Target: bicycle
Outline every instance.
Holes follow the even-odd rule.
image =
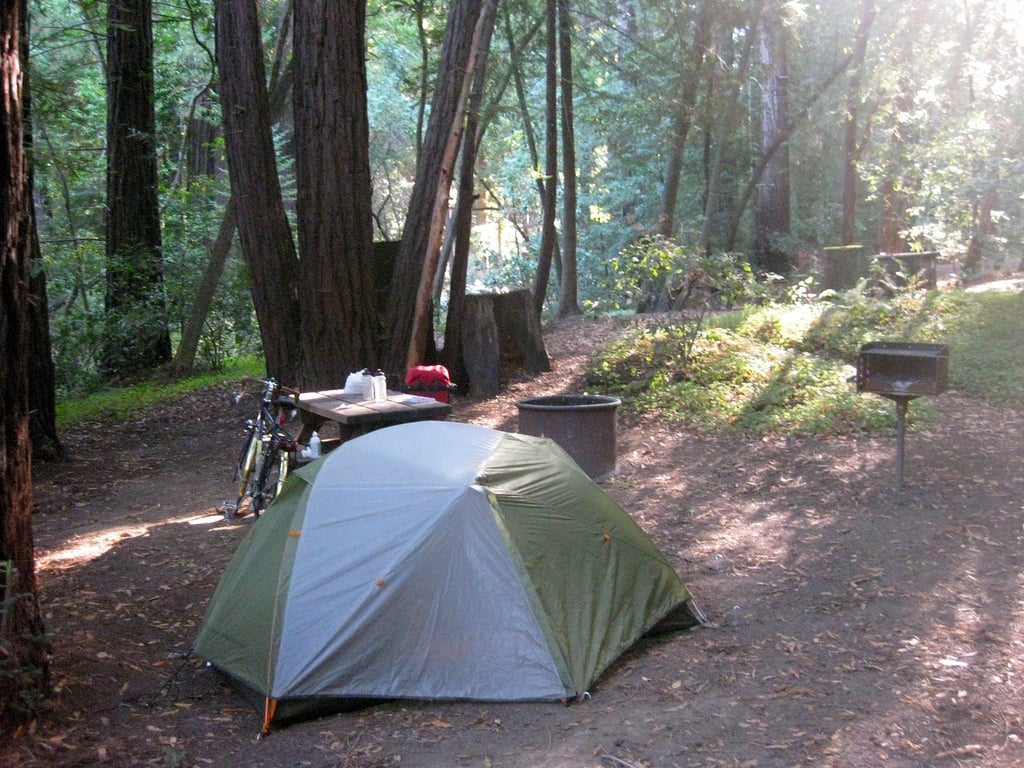
[[[290,456],[302,446],[282,427],[297,410],[299,392],[281,385],[273,378],[264,379],[247,377],[242,379],[242,388],[234,397],[235,404],[250,393],[251,384],[262,385],[261,403],[256,417],[245,422],[246,436],[236,467],[234,479],[237,487],[237,498],[234,505],[225,504],[225,516],[229,521],[235,519],[243,509],[243,500],[249,498],[249,509],[256,519],[279,492],[288,474]]]

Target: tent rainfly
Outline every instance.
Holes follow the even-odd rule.
[[[454,422],[428,421],[381,429],[353,440],[292,475],[268,511],[251,528],[221,578],[195,643],[196,653],[227,674],[264,705],[264,733],[275,723],[380,699],[565,700],[582,696],[614,659],[650,630],[689,627],[704,621],[687,588],[645,532],[551,440]]]

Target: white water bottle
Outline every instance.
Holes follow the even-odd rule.
[[[315,430],[310,437],[308,449],[310,459],[316,459],[320,457],[321,453],[321,441],[318,434]]]
[[[376,370],[372,377],[372,386],[373,400],[376,402],[382,402],[387,400],[387,386],[386,377],[382,371]]]

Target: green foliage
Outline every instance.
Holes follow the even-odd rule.
[[[59,429],[85,422],[104,422],[123,419],[130,415],[144,413],[148,408],[163,404],[169,400],[184,394],[227,383],[236,383],[245,375],[263,374],[263,362],[252,357],[238,359],[226,363],[222,370],[173,381],[154,380],[127,387],[109,387],[86,396],[62,399],[57,405],[57,424]]]
[[[948,344],[950,357],[949,388],[999,404],[1024,406],[1024,298],[1018,294],[908,292],[884,301],[853,293],[830,300],[749,308],[715,317],[711,326],[698,330],[697,321],[683,317],[627,332],[603,350],[585,377],[589,389],[623,397],[624,409],[656,413],[692,427],[754,433],[835,434],[891,428],[896,418],[892,403],[882,397],[857,393],[852,382],[859,345],[872,340],[907,340]],[[911,421],[921,423],[934,417],[934,406],[926,399],[909,412]]]
[[[748,263],[738,254],[706,254],[695,248],[681,245],[660,237],[647,237],[625,248],[616,256],[608,260],[606,267],[604,293],[587,301],[589,309],[611,308],[615,309],[636,308],[643,310],[659,306],[676,309],[702,309],[712,306],[729,306],[735,303],[757,301],[764,295],[763,286],[758,283]]]

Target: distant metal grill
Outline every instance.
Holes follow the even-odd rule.
[[[946,390],[948,371],[948,350],[947,345],[903,342],[871,342],[861,346],[858,354],[856,383],[858,391],[877,394],[895,401],[897,410],[897,490],[902,490],[905,434],[905,419],[909,401],[923,395],[940,394]]]

